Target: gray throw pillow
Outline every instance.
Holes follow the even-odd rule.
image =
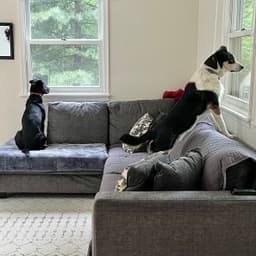
[[[120,192],[123,191],[139,191],[152,190],[153,178],[154,173],[153,171],[153,167],[154,165],[157,161],[168,162],[168,151],[162,151],[155,153],[148,156],[137,162],[130,165],[124,169],[121,175],[121,178],[117,183],[115,190]]]
[[[186,155],[179,158],[169,163],[163,162],[164,161],[159,161],[154,165],[155,173],[153,186],[153,190],[161,191],[162,190],[196,190],[200,189],[200,183],[203,165],[204,163],[202,155],[199,151],[189,151]]]

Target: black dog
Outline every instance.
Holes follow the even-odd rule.
[[[161,119],[150,127],[149,131],[140,137],[132,136],[128,134],[125,134],[119,139],[123,142],[130,145],[137,145],[147,141],[152,141],[150,147],[153,152],[170,149],[179,135],[190,128],[194,123],[196,121],[196,117],[204,112],[208,108],[215,112],[216,114],[220,112],[218,100],[218,96],[214,92],[206,90],[197,90],[195,84],[196,83],[189,83],[186,87],[185,91],[181,98],[174,106],[168,114],[167,114]]]
[[[46,148],[46,137],[44,133],[45,110],[43,105],[42,96],[49,93],[49,88],[44,84],[42,80],[31,80],[30,83],[31,84],[30,91],[30,95],[26,103],[25,111],[22,117],[22,129],[16,133],[15,140],[16,144],[20,150],[27,154],[31,150],[38,150]]]

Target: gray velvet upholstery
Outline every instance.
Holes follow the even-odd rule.
[[[121,177],[120,174],[108,174],[108,173],[103,175],[101,184],[100,189],[101,192],[113,192],[115,189],[115,185],[116,187],[117,182],[120,178]]]
[[[108,154],[108,158],[106,161],[104,168],[104,174],[120,174],[123,170],[123,169],[129,165],[134,163],[140,160],[146,156],[148,154],[144,152],[143,152],[132,154],[125,152],[121,147],[121,145],[117,145],[110,148]]]
[[[93,256],[129,256],[133,255],[140,256],[232,256],[252,256],[256,255],[255,237],[256,237],[256,221],[255,217],[256,207],[256,196],[233,196],[228,192],[217,191],[191,192],[185,192],[101,192],[97,194],[94,206],[93,227]]]
[[[75,173],[77,174],[86,172],[89,175],[94,174],[96,175],[101,174],[106,160],[108,156],[105,144],[98,144],[50,144],[46,149],[37,151],[30,151],[30,155],[28,157],[18,149],[15,144],[8,144],[0,147],[0,173],[16,174],[19,173],[29,174],[34,173]]]
[[[0,174],[0,193],[6,194],[27,193],[25,194],[38,193],[57,194],[61,193],[68,194],[93,194],[98,193],[102,178],[102,174],[95,174],[91,175],[87,173],[83,173],[78,174],[72,173],[42,173],[38,174],[34,172],[35,173],[17,174]]]
[[[75,102],[54,102],[48,104],[48,136],[47,134],[48,143],[73,143],[75,144],[82,143],[86,144],[91,143],[101,143],[108,144],[108,111],[106,103],[99,102],[95,103],[91,102],[85,102],[81,103]]]

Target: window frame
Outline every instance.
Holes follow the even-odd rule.
[[[22,96],[27,96],[29,93],[29,80],[32,79],[32,70],[31,45],[77,45],[75,44],[84,45],[97,45],[99,50],[99,87],[88,86],[88,87],[83,86],[79,87],[74,86],[66,87],[51,87],[51,93],[45,97],[52,98],[59,97],[70,98],[68,97],[95,99],[107,99],[109,96],[109,49],[108,26],[108,12],[109,0],[99,0],[99,11],[100,15],[99,20],[99,35],[98,39],[31,39],[30,34],[30,25],[29,0],[22,0],[21,7],[21,21],[23,34],[21,38],[23,45],[23,58],[24,62],[23,67],[23,81]]]
[[[223,105],[225,110],[230,113],[249,123],[250,124],[256,125],[256,119],[255,115],[256,111],[256,101],[254,100],[256,95],[256,81],[255,77],[256,59],[256,48],[255,50],[256,42],[256,17],[255,15],[256,11],[256,7],[254,8],[254,12],[252,25],[252,29],[243,30],[239,31],[235,31],[234,26],[232,22],[234,16],[237,12],[236,8],[232,9],[232,0],[225,0],[224,11],[224,42],[227,47],[230,48],[230,39],[237,38],[250,35],[252,38],[251,70],[250,89],[250,95],[248,103],[240,98],[228,94],[229,90],[228,86],[230,85],[231,78],[230,74],[226,75],[223,79],[224,87],[225,87],[225,91],[223,99]]]

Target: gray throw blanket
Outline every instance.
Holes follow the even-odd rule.
[[[194,128],[186,133],[182,138],[177,140],[174,146],[169,152],[170,158],[174,160],[194,149],[199,149],[205,159],[202,181],[202,189],[209,190],[221,190],[226,188],[226,169],[239,163],[246,159],[250,158],[256,162],[256,152],[245,145],[233,139],[230,139],[217,131],[216,130],[210,118],[206,113],[201,119],[197,121]]]

